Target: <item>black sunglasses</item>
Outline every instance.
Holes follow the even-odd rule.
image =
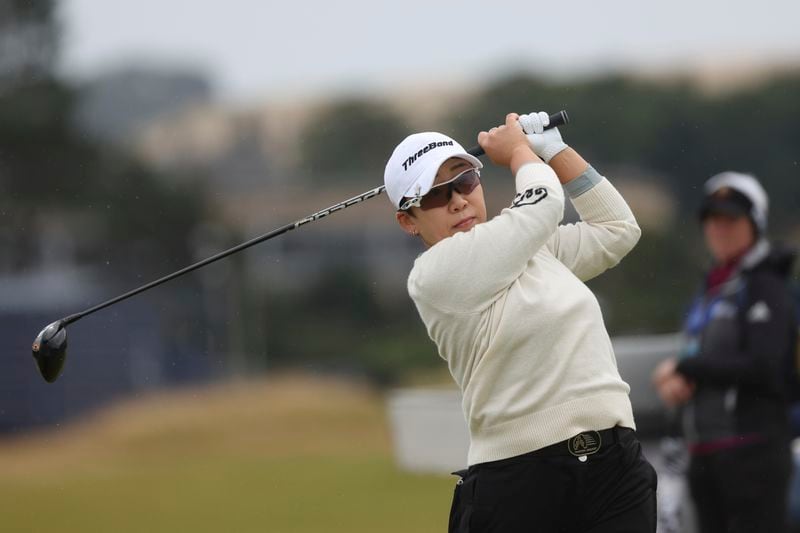
[[[401,204],[399,210],[404,212],[412,207],[418,207],[423,210],[427,210],[442,207],[447,205],[452,197],[452,193],[454,190],[463,196],[471,194],[480,183],[480,171],[476,168],[469,168],[458,174],[447,182],[438,185],[434,187],[426,194],[420,197],[412,198],[405,198]]]

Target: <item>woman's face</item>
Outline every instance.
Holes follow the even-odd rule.
[[[468,194],[462,194],[453,188],[451,198],[440,206],[427,209],[412,207],[407,211],[401,211],[397,213],[397,219],[404,231],[412,235],[418,234],[429,247],[444,239],[457,233],[468,231],[478,224],[486,221],[487,215],[482,186],[478,186]],[[437,173],[434,185],[446,183],[459,174],[473,167],[463,159],[453,157],[447,160],[441,165]],[[446,194],[447,186],[443,186],[441,190],[434,192],[434,194]]]
[[[755,243],[755,235],[753,227],[749,219],[743,215],[737,217],[718,214],[712,214],[705,219],[703,225],[705,239],[709,250],[716,261],[722,263],[729,261],[741,255]]]

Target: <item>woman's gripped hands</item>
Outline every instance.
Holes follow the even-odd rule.
[[[505,124],[492,128],[487,132],[482,130],[478,135],[478,142],[495,165],[510,167],[515,174],[519,167],[528,162],[541,162],[540,158],[534,153],[525,134],[518,121],[519,115],[515,113],[509,113],[506,117]]]
[[[519,116],[519,123],[526,135],[529,143],[534,152],[546,163],[549,163],[551,159],[559,153],[569,147],[564,143],[558,128],[544,129],[550,122],[547,112],[534,112],[529,114]]]

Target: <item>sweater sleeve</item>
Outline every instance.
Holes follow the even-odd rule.
[[[414,300],[421,300],[441,310],[451,312],[475,312],[487,307],[521,275],[527,263],[555,232],[563,216],[564,192],[551,167],[541,163],[529,163],[519,168],[515,180],[517,193],[511,206],[489,221],[477,225],[470,231],[456,234],[437,243],[418,258],[408,280],[409,293]]]
[[[577,196],[571,198],[573,204],[581,218],[580,222],[559,227],[547,244],[555,256],[571,270],[582,282],[591,279],[619,263],[624,256],[633,248],[640,238],[641,231],[632,212],[624,199],[608,180],[599,175],[593,168],[589,168],[581,177],[575,178],[593,184],[581,189]]]

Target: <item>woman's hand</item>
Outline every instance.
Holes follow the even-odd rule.
[[[523,164],[531,162],[542,162],[540,158],[534,153],[530,147],[526,136],[518,122],[519,115],[515,113],[508,113],[505,124],[491,129],[487,132],[482,130],[478,136],[478,142],[492,162],[500,166],[508,166],[514,174]]]
[[[545,112],[536,112],[519,116],[519,122],[523,130],[527,135],[529,143],[533,150],[544,162],[549,164],[552,158],[566,149],[568,145],[564,143],[558,128],[554,128],[547,130],[544,129],[545,125],[549,124],[549,115]]]

